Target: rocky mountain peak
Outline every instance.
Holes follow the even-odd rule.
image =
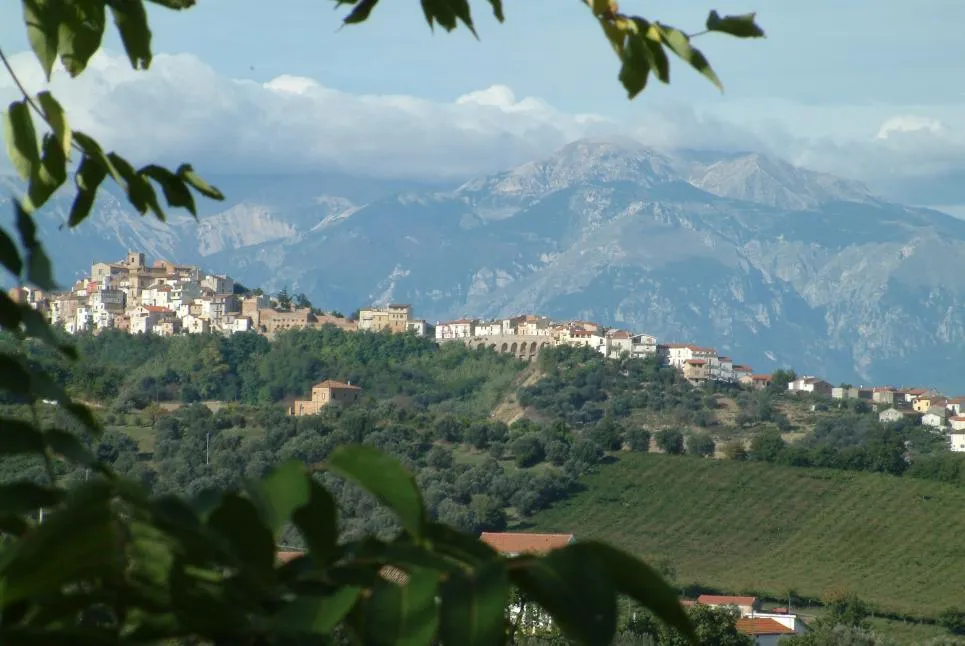
[[[794,166],[782,160],[759,153],[749,153],[699,166],[690,176],[689,181],[695,186],[718,196],[748,201],[789,210],[805,210],[817,208],[822,204],[834,201],[849,201],[864,202],[871,198],[870,191],[860,183]]]

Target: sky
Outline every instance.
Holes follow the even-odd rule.
[[[206,172],[307,172],[335,169],[356,173],[426,178],[466,176],[494,171],[543,156],[575,139],[599,134],[628,136],[659,148],[685,147],[768,152],[796,164],[864,181],[880,192],[908,202],[961,208],[965,201],[965,40],[957,33],[965,20],[963,0],[745,0],[720,3],[624,1],[621,10],[660,20],[690,32],[700,31],[709,8],[730,14],[756,10],[767,40],[739,40],[711,33],[696,40],[726,85],[724,94],[682,63],[671,67],[671,86],[655,83],[630,102],[617,81],[618,62],[589,12],[580,2],[555,0],[505,0],[506,23],[497,24],[483,0],[473,1],[479,41],[466,30],[430,32],[416,0],[382,2],[365,25],[338,27],[347,9],[327,0],[202,0],[189,11],[175,12],[151,6],[155,60],[149,72],[132,72],[113,33],[83,77],[72,80],[57,70],[51,89],[67,105],[74,126],[93,133],[134,160],[190,161]],[[0,20],[0,44],[32,91],[44,87],[39,68],[29,53],[21,22]],[[12,82],[0,73],[0,100],[15,98]]]

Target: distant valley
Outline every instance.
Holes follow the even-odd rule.
[[[105,192],[89,222],[73,232],[58,229],[70,204],[66,195],[42,216],[42,227],[61,282],[86,273],[93,258],[119,258],[131,249],[229,274],[244,284],[306,293],[319,307],[349,311],[367,303],[407,302],[426,320],[536,312],[556,318],[583,318],[651,333],[666,341],[699,341],[765,372],[787,365],[837,381],[916,384],[953,392],[965,388],[957,369],[965,357],[965,222],[936,211],[899,205],[880,199],[858,183],[794,167],[763,155],[683,151],[670,154],[627,143],[587,140],[568,145],[550,157],[452,187],[331,175],[211,178],[230,198],[224,203],[205,203],[199,222],[179,215],[165,224],[135,215],[120,198]]]

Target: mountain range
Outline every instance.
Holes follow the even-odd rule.
[[[656,334],[661,341],[695,342],[712,346],[761,372],[788,366],[838,382],[916,384],[954,391],[965,386],[961,370],[965,354],[965,221],[928,209],[905,206],[882,199],[857,182],[792,166],[764,155],[692,151],[663,152],[621,140],[582,140],[566,146],[551,157],[451,186],[333,175],[213,177],[229,200],[205,203],[198,220],[179,215],[164,223],[137,215],[115,194],[104,191],[89,221],[72,232],[62,228],[71,195],[60,196],[40,216],[43,238],[54,256],[58,279],[66,283],[87,272],[92,261],[119,258],[131,249],[229,274],[245,285],[306,293],[318,307],[348,311],[369,303],[406,302],[430,322],[464,316],[485,317],[534,312],[558,318],[579,318]]]

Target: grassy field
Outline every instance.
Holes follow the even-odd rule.
[[[617,462],[584,479],[587,490],[535,517],[532,530],[574,532],[578,538],[602,538],[648,559],[670,561],[680,584],[698,583],[730,592],[752,592],[778,596],[790,589],[803,596],[820,599],[833,590],[852,592],[885,610],[931,616],[960,599],[965,568],[960,556],[965,527],[965,490],[937,483],[872,474],[782,467],[761,464],[625,453]]]

